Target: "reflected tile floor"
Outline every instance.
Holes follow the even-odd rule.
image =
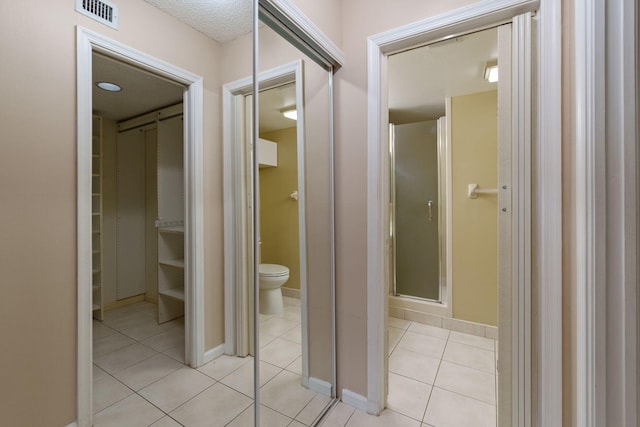
[[[94,339],[93,396],[94,426],[157,426],[249,427],[253,425],[253,357],[239,358],[224,355],[197,369],[184,365],[184,318],[157,325],[157,306],[146,301],[105,312],[104,322],[93,321],[93,335]],[[301,386],[301,321],[299,300],[285,297],[285,310],[281,315],[260,317],[261,351],[261,425],[269,427],[302,427],[311,425],[329,403],[329,399]]]
[[[388,330],[389,344],[389,391],[386,408],[378,418],[339,402],[319,425],[323,427],[417,427],[495,427],[497,394],[496,381],[496,358],[497,342],[493,340],[390,317]]]

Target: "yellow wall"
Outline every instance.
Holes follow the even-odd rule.
[[[300,289],[300,270],[298,202],[290,198],[290,193],[298,189],[297,178],[298,170],[297,166],[296,127],[261,134],[260,137],[277,143],[278,149],[278,166],[261,168],[259,173],[260,185],[260,219],[261,249],[261,263],[281,264],[289,268],[290,274],[289,279],[284,286],[289,288]]]
[[[497,188],[497,90],[451,98],[452,195],[453,315],[456,318],[496,326],[498,310],[497,261],[497,196],[480,196],[476,199],[469,199],[467,195],[468,184],[475,183],[482,188]]]

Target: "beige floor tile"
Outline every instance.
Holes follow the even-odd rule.
[[[92,324],[93,336],[93,340],[97,340],[117,333],[117,331],[111,328],[99,321],[94,319]]]
[[[299,422],[294,420],[288,427],[306,427],[305,425]]]
[[[301,310],[300,306],[293,306],[287,305],[287,307],[286,305],[282,314],[278,316],[288,320],[296,321],[297,323],[301,323]]]
[[[298,306],[298,308],[301,304],[301,303],[300,299],[289,297],[284,296],[283,299],[285,306]]]
[[[220,380],[245,364],[252,364],[253,358],[249,356],[245,358],[233,356],[223,355],[202,366],[197,369],[201,372],[216,380]]]
[[[320,425],[322,427],[344,427],[349,419],[351,417],[355,410],[354,408],[341,402],[333,407],[331,411],[326,417]]]
[[[435,386],[441,388],[473,398],[491,404],[495,404],[495,375],[485,373],[472,368],[468,368],[460,365],[442,361],[435,382]]]
[[[180,344],[180,345],[172,347],[163,351],[162,353],[166,355],[183,364],[185,363],[185,349],[184,344]]]
[[[117,402],[133,394],[132,390],[111,376],[105,373],[105,375],[93,380],[93,414],[99,412]]]
[[[170,413],[171,417],[176,420],[185,427],[221,427],[225,426],[251,405],[252,401],[246,396],[220,383],[216,383],[186,403]]]
[[[260,427],[288,427],[292,421],[290,418],[271,409],[262,405],[260,405]],[[254,411],[254,405],[251,405],[228,425],[228,427],[254,427],[255,416]]]
[[[424,420],[425,423],[440,427],[466,427],[472,425],[475,427],[496,427],[496,409],[494,405],[489,404],[464,396],[435,387],[432,393]]]
[[[151,425],[151,427],[183,427],[179,423],[168,416],[165,416]]]
[[[495,374],[495,355],[493,351],[452,341],[448,341],[443,357],[443,360],[479,370],[491,374]]]
[[[167,323],[159,325],[154,319],[147,317],[147,321],[134,324],[125,328],[120,328],[119,331],[123,334],[132,338],[138,341],[141,341],[146,339],[169,331],[175,328],[174,325]]]
[[[259,346],[261,349],[265,347],[271,343],[276,339],[279,337],[277,336],[268,334],[260,329],[259,336]]]
[[[389,356],[394,350],[397,346],[400,340],[405,332],[406,330],[393,327],[388,327],[388,352]]]
[[[407,331],[403,336],[397,346],[397,348],[402,348],[406,350],[413,351],[434,358],[441,358],[447,341],[445,340],[430,336]]]
[[[224,384],[244,394],[249,397],[253,398],[254,394],[254,366],[252,362],[244,365],[238,369],[226,376],[220,381]],[[260,366],[260,386],[265,384],[279,373],[282,369],[261,361]]]
[[[301,384],[301,376],[292,373],[285,370],[280,373],[274,378],[261,388],[261,402],[266,406],[290,417],[295,418],[306,405],[312,400],[316,393],[305,388]]]
[[[389,358],[389,372],[400,375],[433,385],[440,363],[440,359],[430,357],[411,351],[400,348],[397,348]]]
[[[276,336],[280,336],[300,326],[299,322],[293,320],[289,320],[274,316],[272,318],[260,323],[260,331],[267,335]]]
[[[301,356],[301,346],[298,344],[278,338],[277,338],[260,350],[260,359],[263,361],[282,368],[286,367],[299,357]]]
[[[113,374],[121,370],[132,366],[157,354],[159,354],[156,351],[139,343],[135,343],[109,353],[94,360],[95,364],[107,372]]]
[[[184,347],[184,330],[177,328],[172,328],[167,331],[143,340],[141,343],[157,351],[161,352],[169,349],[175,347],[180,346]]]
[[[96,414],[94,418],[94,427],[111,427],[134,426],[148,426],[162,418],[165,414],[157,408],[136,394],[134,394],[113,405]]]
[[[345,427],[420,427],[421,423],[418,421],[388,409],[382,412],[379,416],[374,416],[358,410],[356,410],[350,418]]]
[[[421,421],[424,415],[432,386],[421,382],[391,373],[389,375],[389,392],[387,398],[387,407],[394,411],[412,418]]]
[[[140,390],[139,394],[146,399],[165,412],[168,413],[198,394],[215,383],[215,380],[189,367],[184,367],[176,371]]]
[[[153,319],[157,319],[158,313],[158,306],[155,304],[146,301],[142,301],[131,305],[131,308],[136,311],[144,314],[153,318]]]
[[[137,391],[158,380],[183,367],[184,365],[163,354],[159,354],[130,367],[120,371],[113,375],[118,379],[131,388]]]
[[[285,368],[287,371],[300,375],[302,375],[302,361],[301,357],[299,357],[295,360]]]
[[[151,318],[143,313],[129,310],[126,311],[120,310],[109,311],[105,313],[105,318],[103,322],[106,325],[112,328],[120,331],[140,325],[150,323],[155,323]]]
[[[388,319],[388,326],[400,329],[406,330],[410,326],[412,322],[402,319],[394,317],[389,316]]]
[[[452,331],[448,340],[460,343],[482,348],[486,350],[494,350],[495,346],[495,340],[490,339],[460,332]]]
[[[302,340],[301,329],[301,325],[299,325],[290,331],[280,336],[280,338],[293,342],[299,345],[301,345]]]
[[[110,377],[110,375],[106,372],[94,364],[92,367],[92,381],[96,381],[103,378]]]
[[[414,322],[409,326],[408,330],[412,332],[427,335],[446,340],[449,336],[450,332],[449,330],[429,325]]]
[[[296,417],[295,419],[300,422],[307,426],[311,426],[316,419],[322,414],[327,406],[332,400],[330,397],[318,394],[304,407],[304,408]]]
[[[135,341],[128,337],[119,333],[116,333],[93,341],[93,354],[94,360],[103,356],[111,352],[135,343]]]

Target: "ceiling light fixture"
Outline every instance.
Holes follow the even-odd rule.
[[[498,68],[497,61],[487,62],[485,69],[484,77],[488,82],[493,83],[497,82],[498,80]]]
[[[111,92],[119,92],[123,89],[118,85],[113,83],[107,82],[98,82],[97,85],[100,89]]]
[[[281,111],[284,116],[285,117],[293,120],[297,120],[297,109],[296,108],[284,110]]]

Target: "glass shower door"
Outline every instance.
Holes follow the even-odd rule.
[[[437,120],[392,126],[392,171],[394,204],[395,268],[395,294],[437,301],[440,300],[439,213],[438,152]]]

